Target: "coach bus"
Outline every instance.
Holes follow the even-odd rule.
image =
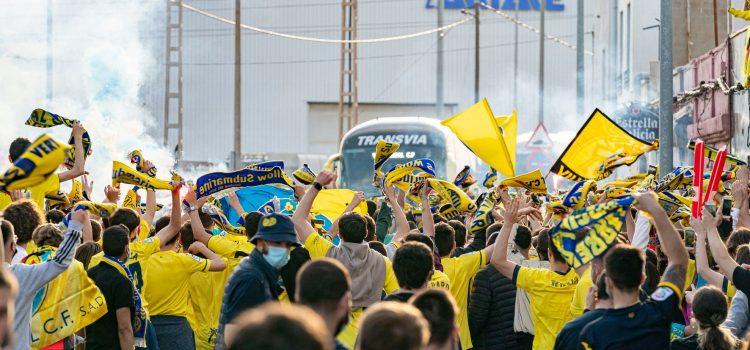
[[[370,120],[356,126],[346,133],[341,142],[337,161],[340,187],[364,192],[367,197],[381,196],[381,191],[373,186],[374,167],[373,167],[375,147],[379,140],[399,143],[400,147],[383,166],[382,171],[386,172],[397,164],[421,158],[428,158],[434,161],[437,177],[451,181],[465,165],[471,166],[473,175],[480,180],[487,168],[463,144],[447,127],[441,125],[439,120],[425,117],[390,117]]]

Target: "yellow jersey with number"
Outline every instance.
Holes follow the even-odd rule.
[[[454,257],[445,257],[440,260],[443,267],[443,271],[447,276],[450,282],[450,286],[449,290],[456,301],[459,311],[456,320],[459,327],[459,332],[461,344],[463,349],[471,349],[473,346],[470,334],[467,311],[468,307],[468,297],[472,284],[473,279],[477,272],[486,265],[488,261],[484,250],[483,250]]]

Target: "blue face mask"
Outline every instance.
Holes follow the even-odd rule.
[[[290,259],[290,252],[288,248],[283,247],[269,246],[267,253],[263,255],[264,259],[272,266],[277,269],[280,269],[287,264]]]

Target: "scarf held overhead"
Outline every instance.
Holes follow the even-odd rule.
[[[248,168],[229,173],[217,172],[206,174],[198,178],[196,182],[196,192],[198,199],[230,188],[245,187],[272,184],[279,184],[293,187],[293,183],[280,167],[274,167],[272,168]]]
[[[72,128],[72,127],[76,120],[69,119],[53,113],[37,108],[31,114],[25,123],[26,125],[43,128],[47,128],[60,125],[64,125]],[[90,137],[88,132],[84,130],[82,137],[82,142],[84,149],[84,159],[91,153],[91,148],[92,146]],[[73,166],[75,159],[74,152],[70,152],[67,156],[66,160],[66,164]],[[69,140],[69,145],[74,146],[74,138],[71,136]]]
[[[43,134],[36,139],[28,148],[11,166],[0,178],[0,190],[10,191],[11,190],[28,188],[39,184],[43,182],[58,169],[71,147],[56,140],[50,134]]]
[[[120,183],[138,186],[142,188],[156,190],[171,190],[174,188],[172,183],[168,181],[150,177],[151,176],[133,169],[121,162],[117,161],[113,161],[112,184],[117,187]]]

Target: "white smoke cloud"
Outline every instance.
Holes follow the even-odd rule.
[[[155,21],[164,2],[143,0],[107,1],[83,0],[53,2],[53,99],[46,101],[46,25],[47,9],[45,0],[4,2],[0,32],[0,107],[0,155],[0,169],[8,166],[6,151],[13,139],[20,136],[34,138],[44,132],[52,133],[58,140],[67,141],[71,129],[61,126],[49,129],[41,129],[25,126],[24,122],[34,108],[42,108],[69,118],[80,119],[92,138],[93,154],[88,158],[86,167],[95,182],[95,199],[102,199],[101,188],[111,181],[111,160],[127,161],[126,154],[133,149],[141,149],[145,157],[155,163],[161,177],[168,177],[168,170],[174,162],[169,151],[146,132],[158,119],[147,110],[139,99],[139,90],[145,79],[157,73],[156,62],[149,49],[141,40],[140,34],[163,31],[163,23]]]

